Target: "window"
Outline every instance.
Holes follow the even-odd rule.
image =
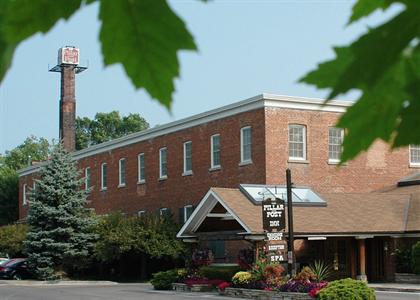
[[[159,211],[159,215],[162,217],[170,217],[170,212],[169,208],[160,208]]]
[[[343,133],[343,129],[339,128],[330,127],[329,130],[329,135],[328,146],[329,144],[328,154],[329,162],[336,163],[340,162],[340,159],[342,151]]]
[[[420,145],[411,145],[409,146],[410,158],[410,166],[420,166]]]
[[[23,205],[27,205],[27,184],[23,184]]]
[[[107,188],[107,165],[106,163],[102,163],[101,168],[101,190],[106,190]]]
[[[166,148],[161,148],[159,151],[159,167],[160,165],[159,171],[159,175],[160,179],[166,179],[167,177],[167,148],[165,147]]]
[[[188,220],[192,213],[194,209],[195,208],[191,205],[187,205],[183,207],[183,223],[184,223]]]
[[[251,159],[252,141],[251,128],[252,127],[249,126],[241,128],[240,142],[241,144],[241,163],[248,163],[252,161]]]
[[[306,160],[306,129],[304,125],[289,125],[289,159],[294,160]]]
[[[138,210],[138,214],[137,212],[138,217],[144,217],[146,213],[146,211],[144,210],[140,210],[139,212]]]
[[[145,157],[144,153],[140,153],[138,156],[138,183],[144,183],[145,181]]]
[[[85,168],[85,190],[88,191],[90,190],[91,184],[91,171],[90,167],[86,167],[88,168]]]
[[[183,175],[191,175],[192,173],[192,142],[190,141],[183,143],[183,152],[184,160]]]
[[[125,158],[123,158],[119,160],[119,186],[125,186],[126,182],[126,162]]]
[[[211,168],[220,168],[220,135],[218,134],[211,136]]]

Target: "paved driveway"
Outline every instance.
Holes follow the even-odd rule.
[[[156,291],[151,288],[149,284],[137,284],[123,284],[102,286],[98,285],[92,286],[58,286],[54,285],[42,286],[14,285],[0,284],[0,300],[144,300],[180,300],[185,299],[189,300],[198,299],[206,299],[231,300],[239,298],[222,297],[214,293],[177,293],[170,291]],[[399,299],[406,300],[420,300],[420,293],[406,293],[384,292],[377,292],[377,300],[395,300]]]

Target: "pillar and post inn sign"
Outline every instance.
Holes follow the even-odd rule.
[[[285,227],[285,204],[284,200],[277,198],[272,199],[268,199],[262,202],[263,228],[266,233],[267,239],[266,249],[268,250],[268,260],[271,262],[283,262],[287,261],[287,244],[284,239]]]

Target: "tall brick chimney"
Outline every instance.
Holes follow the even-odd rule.
[[[67,47],[60,48],[58,52],[58,64],[49,71],[54,72],[61,72],[61,87],[59,111],[59,139],[62,143],[65,149],[70,152],[74,151],[76,147],[75,123],[76,113],[75,82],[75,75],[87,69],[87,67],[82,67],[78,66],[79,62],[79,49],[72,46],[65,46]]]

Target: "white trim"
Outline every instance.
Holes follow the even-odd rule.
[[[119,179],[118,184],[119,182],[118,187],[124,187],[126,184],[126,160],[125,158],[121,158],[120,160],[119,158],[118,169]],[[124,182],[122,182],[122,161],[124,161]]]
[[[412,167],[420,167],[420,162],[416,163],[418,162],[412,162],[412,158],[411,153],[412,148],[415,148],[415,150],[419,150],[420,152],[420,145],[416,145],[410,144],[409,147],[409,166]]]
[[[168,170],[168,158],[167,147],[163,147],[159,149],[159,178],[160,180],[167,179],[168,175],[167,176]],[[165,160],[166,168],[166,174],[162,174],[162,152],[165,151],[166,157],[166,162]]]
[[[215,134],[210,137],[211,147],[210,145],[211,162],[211,166],[210,168],[211,170],[216,169],[220,169],[221,167],[220,161],[221,157],[221,149],[220,134]],[[212,140],[216,137],[220,138],[219,139],[219,164],[215,165],[214,162],[214,141]]]
[[[252,163],[252,127],[250,126],[245,126],[240,129],[240,159],[241,157],[240,165],[243,165]],[[244,147],[243,134],[245,130],[246,130],[248,129],[250,130],[251,138],[251,143],[250,145],[251,149],[250,158],[248,159],[244,159]]]
[[[329,150],[330,145],[337,145],[335,144],[331,144],[330,137],[330,130],[339,130],[340,132],[340,145],[341,149],[340,158],[342,153],[342,148],[344,137],[344,129],[331,126],[329,127],[328,128],[328,164],[339,164],[341,160],[342,159],[334,159],[330,158],[330,148]]]
[[[145,154],[143,153],[139,153],[137,157],[138,169],[137,167],[138,175],[138,183],[141,184],[146,182],[145,165]],[[141,175],[141,170],[142,166],[144,170],[144,177],[142,180]],[[141,157],[143,157],[143,161],[144,167],[141,163]]]
[[[290,161],[306,161],[307,159],[307,132],[306,125],[302,124],[291,123],[289,124],[288,125],[288,157]],[[290,149],[290,142],[291,144],[290,137],[290,128],[302,128],[303,144],[303,157],[299,157],[291,156]]]
[[[185,205],[183,208],[184,213],[183,218],[184,216],[183,220],[184,224],[188,219],[190,217],[187,217],[187,208],[193,208],[193,205]]]
[[[137,212],[137,216],[140,217],[141,217],[146,214],[146,211],[144,210],[140,210]]]
[[[28,201],[27,200],[27,184],[25,184],[27,183],[23,184],[22,201],[22,205],[25,205],[23,206],[27,205]]]
[[[183,143],[183,176],[192,175],[192,141],[187,141]],[[186,154],[186,150],[187,144],[190,144],[191,146],[191,158],[190,156],[191,162],[191,169],[189,170],[185,169],[187,168],[187,163],[186,158],[187,160]]]
[[[90,183],[91,179],[91,169],[90,167],[86,167],[85,170],[85,190],[88,191],[90,190],[90,184],[87,183]]]
[[[101,183],[101,191],[107,190],[108,173],[108,170],[107,163],[102,163],[100,168],[101,172],[100,176],[102,177],[100,179]],[[103,170],[104,166],[106,170],[106,180],[104,180],[104,168]]]
[[[190,217],[177,233],[177,238],[184,238],[195,237],[190,235],[184,235],[185,230],[189,227],[189,231],[193,232],[197,230],[209,213],[214,207],[218,202],[226,209],[227,213],[231,216],[242,226],[245,232],[241,234],[249,234],[252,232],[249,228],[229,207],[211,188],[202,199],[199,204],[195,209]]]
[[[324,99],[298,97],[263,93],[259,95],[215,109],[163,125],[152,128],[131,134],[106,142],[83,149],[72,153],[73,158],[77,160],[115,149],[175,132],[213,121],[221,119],[252,110],[264,108],[278,108],[329,112],[342,113],[354,103],[351,101],[331,100],[324,104]],[[41,165],[27,167],[18,171],[19,176],[24,176],[38,171]]]
[[[164,213],[162,212],[166,212],[170,210],[166,207],[163,207],[159,209],[159,214],[160,216],[164,216]]]

